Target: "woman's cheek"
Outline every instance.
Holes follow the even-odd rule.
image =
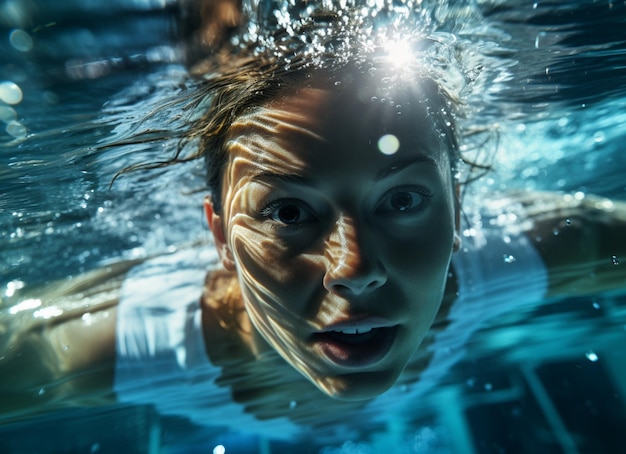
[[[240,220],[231,227],[230,242],[239,272],[244,274],[260,283],[273,287],[275,285],[285,285],[294,279],[293,273],[299,269],[296,264],[299,260],[291,252],[287,245],[266,232],[262,225],[250,218]]]

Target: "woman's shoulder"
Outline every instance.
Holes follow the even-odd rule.
[[[459,292],[465,294],[470,291],[476,294],[481,294],[495,289],[499,292],[517,287],[520,276],[533,276],[537,284],[544,284],[547,272],[546,264],[536,246],[532,233],[533,219],[529,216],[521,198],[522,194],[512,194],[481,201],[480,205],[472,205],[466,210],[460,234],[462,239],[460,250],[452,257],[453,268]],[[538,285],[536,294],[540,297],[544,296],[545,288]]]
[[[103,266],[89,272],[39,286],[20,293],[10,307],[0,313],[0,393],[5,396],[0,407],[2,417],[16,417],[69,405],[93,405],[112,401],[113,368],[115,353],[115,329],[120,288],[124,280],[132,268],[140,264],[141,260],[129,260]],[[37,387],[39,392],[33,392],[32,387]]]
[[[625,274],[617,265],[620,256],[626,255],[626,203],[579,192],[573,194],[542,192],[518,192],[504,198],[498,203],[515,206],[520,218],[518,222],[544,261],[548,270],[550,295],[569,295],[586,294],[612,290],[623,286]]]

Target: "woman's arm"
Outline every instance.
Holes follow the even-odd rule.
[[[95,405],[111,401],[115,355],[115,337],[116,309],[121,283],[125,275],[136,262],[127,262],[112,266],[66,281],[49,285],[24,296],[21,301],[0,313],[0,420],[13,419],[36,412],[74,405]]]
[[[592,196],[578,197],[570,195],[547,193],[534,193],[523,196],[514,196],[512,201],[521,203],[527,216],[531,220],[527,233],[545,262],[549,273],[549,296],[589,294],[616,289],[626,288],[626,203]]]

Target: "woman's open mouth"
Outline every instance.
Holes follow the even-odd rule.
[[[389,327],[346,328],[321,332],[313,334],[313,341],[316,348],[320,350],[327,359],[341,366],[354,368],[370,366],[383,359],[392,347],[397,334],[398,325]]]

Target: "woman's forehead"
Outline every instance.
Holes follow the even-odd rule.
[[[394,99],[371,95],[378,91],[369,87],[336,87],[323,82],[286,88],[279,95],[265,103],[249,110],[232,123],[229,135],[229,143],[273,142],[293,145],[306,142],[307,144],[322,143],[341,144],[363,148],[377,142],[382,137],[390,134],[394,135],[404,143],[416,147],[433,147],[441,150],[444,139],[439,127],[442,119],[437,117],[438,109],[434,108],[414,91],[406,89],[404,93],[398,90]]]
[[[397,115],[395,106],[378,104],[367,113],[362,105],[357,109],[348,108],[349,114],[339,105],[343,100],[333,91],[306,88],[264,107],[258,109],[239,119],[233,129],[240,131],[228,142],[230,163],[226,185],[243,185],[251,175],[265,174],[296,175],[306,174],[316,180],[335,179],[344,181],[346,174],[354,178],[356,174],[374,176],[396,162],[419,159],[423,163],[430,163],[444,173],[449,171],[450,162],[442,141],[438,139],[431,124],[426,123],[421,127],[416,119],[410,120],[411,127],[402,126],[406,122]],[[395,143],[395,149],[389,151],[389,144],[380,143],[383,137]],[[381,121],[381,114],[389,115],[391,111],[395,121]]]

